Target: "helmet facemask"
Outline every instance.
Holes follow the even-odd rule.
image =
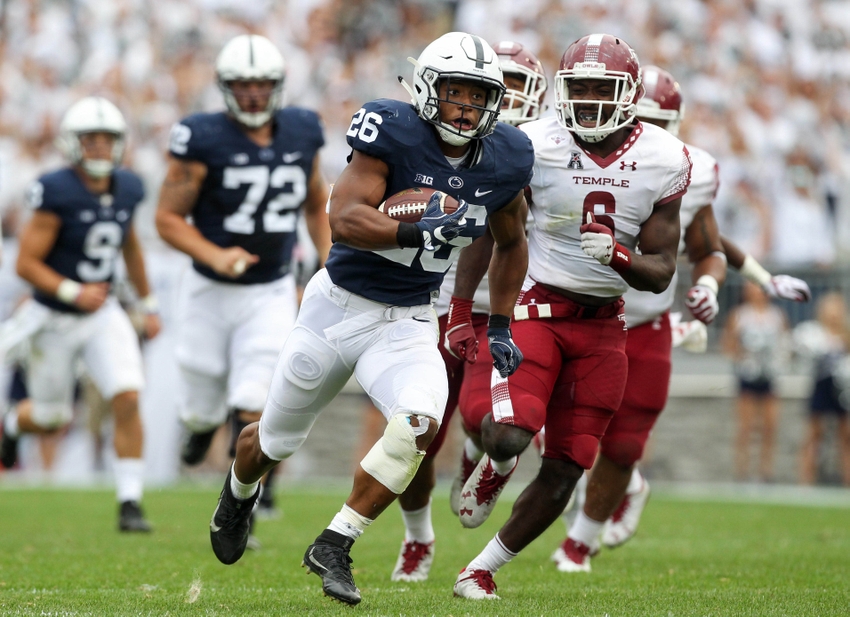
[[[636,114],[636,101],[639,97],[640,89],[640,81],[636,82],[629,73],[608,71],[603,75],[593,70],[583,70],[579,62],[572,70],[559,70],[555,77],[556,113],[561,124],[582,140],[589,143],[598,143],[617,130],[631,123]],[[614,95],[612,100],[571,99],[569,91],[569,83],[573,80],[588,79],[612,81],[614,86]],[[592,127],[582,126],[577,120],[576,106],[586,106],[597,104],[596,125]],[[603,122],[603,110],[606,106],[614,108],[609,118]]]
[[[274,85],[271,90],[267,104],[262,111],[254,112],[244,112],[241,107],[231,85],[235,81],[241,80],[235,79],[225,81],[220,78],[217,83],[224,97],[226,105],[230,113],[242,124],[251,128],[256,128],[268,123],[277,108],[281,106],[283,95],[284,78],[274,80]]]
[[[517,64],[510,72],[504,71],[505,78],[509,77],[516,77],[525,83],[522,91],[508,88],[505,93],[499,118],[500,121],[516,126],[522,123],[538,119],[542,110],[542,102],[547,86],[546,79],[544,75],[532,71]]]

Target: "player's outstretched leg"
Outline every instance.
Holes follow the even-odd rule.
[[[250,531],[250,518],[261,489],[259,485],[253,495],[246,499],[237,499],[234,495],[231,486],[231,479],[233,472],[232,466],[228,473],[215,511],[210,522],[210,537],[213,550],[217,558],[223,563],[228,565],[234,563],[240,559],[246,548]]]
[[[609,548],[615,548],[623,544],[633,537],[637,529],[642,513],[650,494],[650,487],[646,480],[635,466],[624,497],[614,514],[609,518],[603,530],[602,539],[602,544]]]
[[[514,457],[506,463],[497,463],[485,454],[464,486],[461,495],[459,514],[462,525],[467,528],[475,528],[481,525],[490,515],[500,494],[516,468],[518,458]]]
[[[351,569],[352,560],[349,553],[355,539],[326,528],[308,548],[304,556],[302,565],[308,568],[308,574],[312,572],[319,575],[322,579],[322,588],[325,595],[351,605],[357,605],[361,600],[360,592],[354,581]]]
[[[18,446],[19,436],[17,428],[17,412],[14,407],[0,419],[0,432],[2,432],[2,437],[0,437],[0,463],[6,469],[10,469],[14,467],[17,461]]]

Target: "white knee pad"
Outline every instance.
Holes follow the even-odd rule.
[[[360,463],[362,469],[395,494],[402,494],[415,475],[426,451],[417,449],[416,436],[425,433],[430,423],[430,418],[419,416],[420,426],[415,429],[410,423],[411,414],[397,414],[391,418],[381,439],[377,442]]]

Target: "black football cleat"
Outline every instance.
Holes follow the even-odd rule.
[[[2,438],[0,438],[0,463],[4,468],[9,469],[13,468],[17,462],[18,444],[18,438],[9,436],[4,429],[2,432]],[[0,423],[2,423],[2,418],[0,418]]]
[[[145,518],[140,505],[134,501],[125,501],[120,504],[119,513],[119,521],[118,526],[120,531],[125,532],[136,532],[147,533],[152,531],[152,527]]]
[[[217,558],[223,563],[229,565],[239,560],[247,547],[251,525],[250,521],[252,513],[260,492],[259,484],[254,495],[247,499],[241,500],[236,498],[231,491],[230,485],[232,470],[227,475],[224,486],[220,494],[218,504],[210,522],[210,537],[213,550]]]
[[[361,600],[360,590],[355,585],[350,566],[352,562],[349,552],[354,540],[327,528],[306,551],[302,565],[308,568],[308,574],[312,572],[321,576],[323,592],[330,597],[350,605],[357,605]]]
[[[208,431],[199,433],[189,431],[185,437],[181,451],[181,460],[187,465],[193,466],[199,464],[204,458],[210,446],[212,440],[218,428],[214,428]]]

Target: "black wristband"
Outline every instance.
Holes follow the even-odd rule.
[[[400,222],[398,226],[396,239],[400,248],[422,248],[424,241],[422,234],[417,226],[412,223]]]
[[[492,314],[489,318],[488,324],[488,328],[510,328],[510,317],[496,314]]]

